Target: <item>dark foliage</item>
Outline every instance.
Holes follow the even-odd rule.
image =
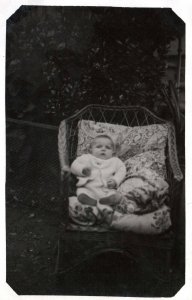
[[[86,7],[48,7],[22,6],[7,22],[7,41],[6,92],[7,116],[41,122],[58,124],[61,119],[68,116],[88,104],[93,103],[116,105],[144,105],[163,116],[166,109],[166,103],[161,89],[165,84],[166,57],[170,42],[184,33],[184,23],[169,9],[153,9]]]

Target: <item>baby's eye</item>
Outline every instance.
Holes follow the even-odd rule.
[[[110,146],[106,146],[107,149],[111,149],[111,147]]]

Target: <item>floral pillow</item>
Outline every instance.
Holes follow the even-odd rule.
[[[128,209],[129,202],[133,201],[137,204],[135,209],[135,213],[144,213],[153,211],[161,206],[164,202],[169,201],[169,186],[166,180],[167,177],[166,172],[165,159],[164,148],[159,150],[151,151],[147,151],[143,153],[138,154],[130,158],[125,161],[125,165],[127,170],[126,178],[119,188],[120,192],[125,195],[125,201],[121,202],[118,208],[119,211],[125,213]]]
[[[144,214],[145,215],[128,214],[124,215],[114,218],[114,219],[111,225],[111,229],[117,230],[120,231],[132,232],[142,234],[149,234],[153,235],[160,234],[166,231],[170,228],[171,224],[170,209],[165,205],[162,206],[162,207],[153,212]]]
[[[123,138],[121,142],[121,148],[119,153],[118,154],[119,157],[124,161],[129,158],[141,153],[152,150],[159,150],[163,149],[164,150],[166,146],[168,135],[168,125],[166,124],[155,124],[151,125],[143,126],[127,127],[127,131],[123,132]]]
[[[134,209],[132,209],[132,213],[139,214],[143,214],[154,211],[159,208],[165,203],[169,203],[169,186],[167,182],[154,171],[147,168],[143,168],[136,173],[128,174],[126,179],[120,186],[118,190],[124,196],[122,200],[116,208],[118,212],[125,214],[129,213],[130,208],[130,204],[134,205]]]
[[[102,134],[106,134],[110,136],[114,141],[117,146],[117,156],[124,161],[127,159],[140,153],[152,150],[165,149],[168,133],[168,128],[167,124],[156,124],[144,126],[140,126],[130,127],[122,125],[111,124],[107,123],[97,122],[86,120],[80,120],[78,126],[79,131],[78,136],[78,140],[77,155],[79,156],[83,154],[88,152],[88,147],[91,142],[97,135]]]
[[[124,161],[127,171],[127,177],[133,176],[141,174],[143,169],[148,169],[152,171],[155,171],[157,175],[165,179],[166,179],[167,176],[166,171],[165,158],[166,160],[164,149],[160,149],[156,150],[149,150],[131,157]]]

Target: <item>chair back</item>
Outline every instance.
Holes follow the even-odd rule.
[[[78,122],[81,120],[88,120],[92,121],[99,122],[129,126],[141,126],[155,124],[163,124],[167,121],[158,117],[146,108],[139,106],[128,106],[124,107],[114,106],[89,105],[77,113],[70,117],[65,120],[61,125],[66,132],[65,142],[66,144],[66,149],[68,157],[68,165],[76,158],[77,145],[78,141]]]

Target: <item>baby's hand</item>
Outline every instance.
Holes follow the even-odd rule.
[[[83,175],[87,177],[91,175],[91,169],[87,167],[85,168],[83,168],[82,173]]]
[[[134,204],[133,201],[128,201],[127,206],[127,211],[130,213],[134,213],[136,208],[135,202]]]
[[[107,182],[107,187],[111,189],[117,188],[116,187],[116,181],[113,179],[108,179]]]

